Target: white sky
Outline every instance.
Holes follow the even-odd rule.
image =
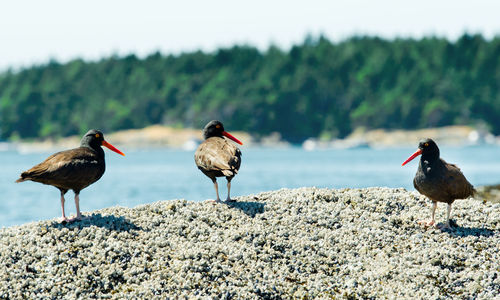
[[[285,0],[252,0],[248,1],[228,0],[178,0],[174,1],[146,0],[87,0],[83,1],[61,0],[14,0],[0,2],[0,71],[10,67],[18,68],[46,62],[53,57],[61,62],[80,57],[90,61],[114,54],[123,55],[134,53],[141,57],[157,51],[166,54],[197,50],[211,51],[220,47],[246,43],[265,50],[272,42],[286,50],[292,45],[303,41],[307,33],[317,35],[321,33],[334,41],[340,41],[354,34],[370,34],[388,38],[399,37],[419,37],[433,35],[455,39],[465,32],[483,34],[487,39],[500,34],[500,1],[488,0],[463,1],[457,0],[424,0],[414,1],[392,0],[348,0],[344,1],[310,0],[305,1]]]

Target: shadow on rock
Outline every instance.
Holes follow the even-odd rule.
[[[226,204],[230,207],[239,209],[242,211],[247,215],[253,218],[254,217],[258,214],[263,213],[264,211],[265,204],[264,203],[256,202],[250,202],[244,201],[240,202],[237,201],[233,202],[226,202]]]
[[[121,232],[133,230],[144,230],[141,227],[136,225],[122,216],[106,215],[104,216],[100,214],[94,214],[87,216],[85,220],[71,222],[69,223],[65,222],[63,223],[55,222],[50,226],[57,229],[66,228],[77,228],[81,229],[86,227],[95,226],[99,227],[106,228],[113,231]]]
[[[451,230],[449,229],[441,229],[441,231],[446,232],[453,236],[458,237],[475,236],[479,237],[480,236],[484,236],[489,237],[495,235],[495,231],[487,228],[464,227],[457,225],[457,224],[454,220],[450,220],[450,224],[452,228]]]

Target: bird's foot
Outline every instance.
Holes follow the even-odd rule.
[[[234,199],[232,199],[228,197],[225,201],[226,202],[236,202],[236,200]]]
[[[86,217],[82,215],[78,216],[76,216],[72,218],[68,219],[67,223],[68,222],[82,221],[88,219],[90,218],[88,217]]]
[[[209,199],[205,201],[208,202],[215,204],[216,203],[220,203],[223,202],[219,199],[213,200],[215,199]]]
[[[433,220],[420,220],[422,221],[418,221],[419,226],[420,225],[425,225],[423,226],[427,227],[435,226],[435,221]]]
[[[61,224],[65,224],[71,222],[70,219],[69,219],[66,217],[62,217],[58,219],[58,222]]]
[[[442,224],[437,225],[436,227],[441,230],[452,230],[451,225],[450,227],[449,221],[448,223]]]

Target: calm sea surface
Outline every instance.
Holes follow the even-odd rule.
[[[240,172],[232,181],[232,196],[246,195],[285,187],[290,188],[309,186],[337,188],[351,187],[355,188],[375,186],[402,187],[413,190],[412,180],[417,168],[417,159],[402,168],[401,164],[416,148],[329,150],[307,151],[300,148],[270,149],[250,149],[242,147],[242,166]],[[166,199],[184,199],[198,201],[215,198],[213,186],[210,180],[195,167],[193,156],[195,151],[169,150],[128,151],[121,148],[126,154],[125,158],[106,150],[106,172],[100,180],[82,191],[80,195],[80,208],[85,212],[117,205],[131,207]],[[59,217],[61,213],[59,197],[59,191],[53,187],[31,182],[14,183],[21,172],[42,161],[51,153],[41,153],[21,154],[16,151],[0,152],[0,227],[22,224],[28,222]],[[475,146],[462,148],[442,147],[441,152],[443,158],[450,162],[458,164],[471,183],[477,186],[500,183],[500,147],[490,146]],[[66,211],[68,215],[75,214],[74,195],[71,191],[66,194]],[[219,182],[219,189],[222,200],[226,197],[226,182],[223,177]]]

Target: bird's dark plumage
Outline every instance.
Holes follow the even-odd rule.
[[[449,204],[447,225],[449,226],[449,214],[451,210],[451,204],[458,199],[465,199],[474,195],[475,191],[474,187],[470,184],[461,171],[456,165],[448,163],[440,158],[440,152],[436,143],[431,139],[425,139],[419,143],[418,150],[403,163],[403,165],[415,158],[416,156],[421,155],[418,169],[413,181],[415,189],[420,193],[426,196],[433,202],[432,219],[430,223],[434,224],[435,202],[443,202]]]
[[[82,138],[80,147],[73,149],[59,152],[50,156],[41,163],[22,173],[16,182],[21,182],[29,180],[53,186],[57,188],[61,191],[61,198],[63,213],[63,220],[67,220],[64,213],[64,194],[69,190],[75,191],[75,202],[79,201],[78,196],[81,190],[87,187],[101,178],[105,171],[105,155],[101,146],[103,145],[118,153],[124,155],[120,151],[105,141],[102,132],[95,130],[91,130]],[[77,202],[77,217],[81,216]]]
[[[211,137],[199,146],[195,154],[195,161],[198,168],[209,177],[234,177],[237,173],[241,164],[241,151],[233,144],[224,138],[216,137]]]
[[[424,161],[419,164],[419,168],[413,182],[415,189],[432,200],[451,204],[458,199],[465,199],[473,195],[475,191],[473,185],[469,183],[459,168],[454,164],[447,163],[442,159],[435,161],[432,165]]]
[[[230,190],[230,183],[233,177],[237,174],[241,164],[241,152],[235,145],[223,137],[225,136],[240,144],[242,143],[225,131],[221,122],[215,120],[208,123],[204,128],[203,133],[205,140],[197,149],[194,157],[197,167],[208,177],[213,181],[216,191],[217,197],[217,201],[219,201],[218,189],[216,177],[225,177],[228,181],[228,200],[230,200],[229,192]]]

